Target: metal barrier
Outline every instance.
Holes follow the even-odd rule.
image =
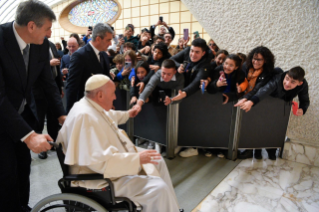
[[[261,102],[252,108],[252,110],[247,113],[241,110],[239,111],[239,115],[236,122],[237,127],[236,136],[237,140],[236,141],[238,149],[267,148],[282,148],[284,144],[285,138],[291,110],[291,106],[284,102],[283,100],[269,96]]]
[[[159,143],[166,146],[167,158],[174,158],[174,150],[176,146],[208,148],[217,148],[228,149],[227,158],[233,160],[237,158],[237,149],[268,148],[282,148],[284,144],[290,113],[291,107],[282,100],[272,97],[268,97],[254,107],[247,113],[233,106],[234,102],[222,105],[222,96],[220,93],[214,94],[202,94],[199,91],[190,97],[185,99],[179,104],[173,104],[166,106],[163,104],[148,103],[144,104],[141,112],[133,119],[131,119],[124,125],[119,126],[125,130],[132,140],[136,137]],[[129,92],[123,90],[117,89],[116,94],[117,99],[113,102],[116,110],[125,110],[129,109],[130,96]]]
[[[179,110],[179,119],[178,142],[178,146],[213,148],[218,148],[229,149],[229,146],[233,146],[232,143],[233,141],[234,123],[236,115],[236,110],[231,102],[225,105],[222,104],[223,101],[221,93],[213,94],[203,94],[199,91],[190,97],[185,99],[180,103]],[[229,160],[234,158],[228,156]]]
[[[115,108],[115,110],[122,110],[124,111],[129,109],[131,107],[129,106],[130,100],[130,96],[129,91],[118,89],[120,88],[116,88],[115,95],[116,93],[116,100],[114,100],[113,105]],[[133,120],[130,118],[126,124],[120,125],[118,126],[127,132],[127,134],[130,138],[131,140],[135,139],[133,137]]]

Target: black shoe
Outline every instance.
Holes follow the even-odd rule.
[[[24,212],[31,212],[32,208],[27,205],[25,206],[21,206],[21,210],[19,211]]]
[[[262,156],[261,151],[263,150],[259,150],[255,149],[255,153],[254,157],[259,160],[260,159],[262,159]]]
[[[268,158],[271,160],[276,160],[276,153],[277,149],[266,149],[268,153]]]
[[[38,157],[41,159],[46,159],[47,157],[47,152],[42,152],[38,154]]]
[[[253,156],[253,151],[251,150],[245,150],[245,151],[238,154],[237,157],[239,159],[243,159],[252,158]]]
[[[179,209],[179,212],[184,212],[184,209]]]

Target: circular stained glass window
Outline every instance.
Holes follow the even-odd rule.
[[[88,0],[77,5],[69,11],[68,17],[69,21],[74,25],[82,27],[93,26],[98,23],[105,23],[113,19],[118,14],[119,10],[119,6],[117,2],[112,0]]]

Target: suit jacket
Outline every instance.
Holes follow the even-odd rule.
[[[53,106],[53,111],[58,117],[65,114],[60,95],[55,82],[53,81],[49,62],[49,43],[47,39],[45,39],[42,45],[30,45],[28,72],[27,74],[22,54],[13,31],[13,23],[12,22],[0,25],[0,134],[4,133],[11,137],[16,142],[22,142],[19,140],[33,130],[29,123],[36,121],[37,114],[32,91],[32,87],[36,80],[40,79],[45,94],[49,101]],[[25,119],[17,112],[24,98],[28,104],[24,107],[29,107],[34,114]]]
[[[89,43],[83,47],[73,53],[70,62],[69,71],[69,75],[66,87],[67,109],[67,113],[71,109],[74,103],[81,99],[84,95],[85,84],[89,77],[96,74],[105,74],[111,78],[109,74],[110,70],[110,66],[108,57],[105,52],[102,54],[104,59],[104,71],[93,49]]]
[[[46,97],[45,92],[40,81],[42,79],[38,79],[34,84],[33,89],[33,93],[35,98],[38,99],[45,99]],[[62,75],[60,69],[60,68],[59,64],[58,66],[55,66],[57,71],[57,75],[54,79],[61,95],[62,92],[62,88],[63,86]],[[59,55],[55,46],[52,42],[49,41],[49,45],[48,52],[49,51],[50,47],[54,58],[59,58]],[[55,74],[54,71],[53,66],[50,66],[52,77],[52,79]]]
[[[64,68],[68,68],[69,70],[70,60],[71,56],[68,54],[64,55],[63,56],[61,59],[61,63],[60,70],[61,72]]]

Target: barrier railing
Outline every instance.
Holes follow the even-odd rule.
[[[132,140],[136,137],[155,142],[166,146],[167,158],[174,158],[174,150],[176,146],[207,148],[219,148],[228,150],[227,158],[233,160],[237,158],[237,149],[279,148],[283,147],[289,119],[291,107],[282,100],[272,97],[268,97],[253,108],[247,113],[239,109],[234,107],[234,101],[222,106],[222,95],[219,93],[211,95],[206,93],[202,95],[199,91],[190,97],[185,99],[179,104],[173,104],[166,106],[162,103],[148,103],[144,104],[141,112],[134,119],[130,119],[126,124],[119,127],[125,130]],[[117,98],[114,102],[115,110],[128,110],[130,98],[129,92],[117,88],[116,93]],[[175,91],[172,95],[176,95]]]

